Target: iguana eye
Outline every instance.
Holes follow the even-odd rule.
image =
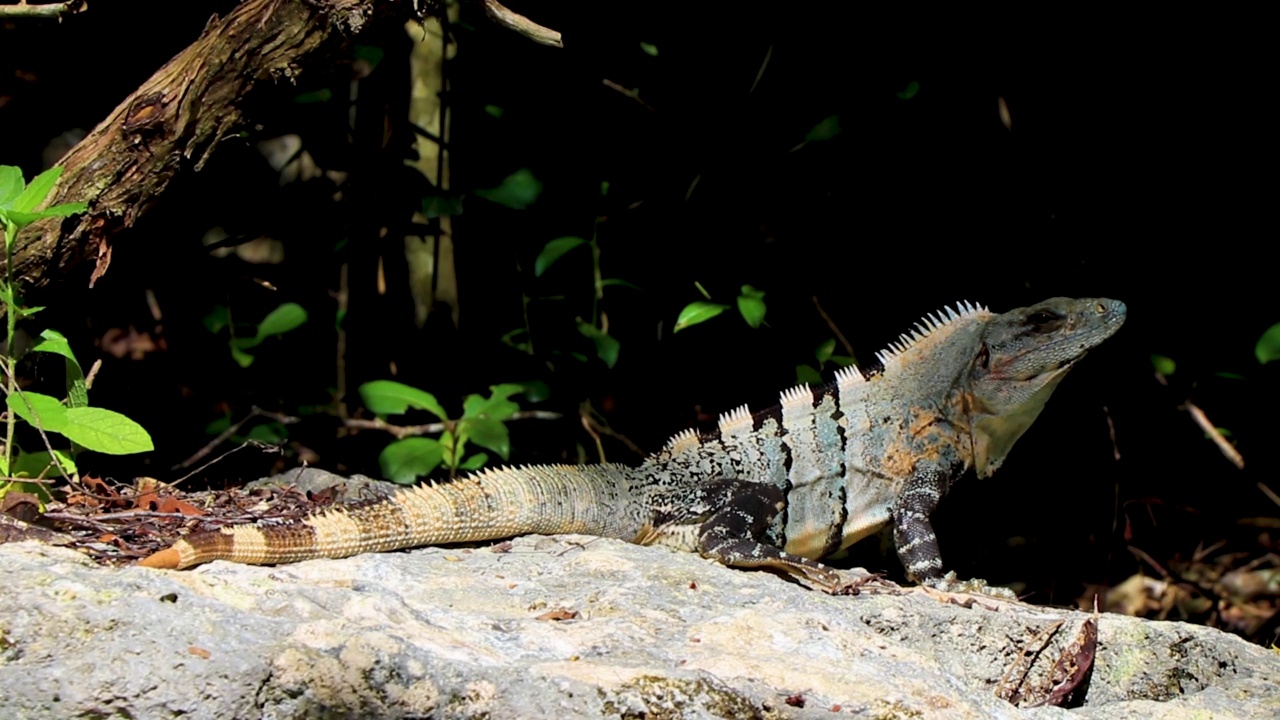
[[[1057,314],[1047,311],[1038,311],[1031,314],[1028,319],[1028,322],[1037,326],[1044,326],[1061,319]]]

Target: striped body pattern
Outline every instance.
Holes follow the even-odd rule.
[[[984,477],[995,471],[1074,363],[1117,330],[1127,314],[1124,304],[1114,300],[1056,298],[999,315],[969,302],[928,315],[877,356],[880,367],[865,373],[852,365],[839,371],[832,383],[817,389],[804,385],[781,392],[778,406],[754,414],[746,405],[721,415],[714,433],[683,431],[640,465],[529,466],[490,470],[450,482],[423,485],[360,504],[333,508],[292,524],[246,526],[193,534],[141,562],[149,567],[182,568],[215,559],[267,564],[455,542],[500,539],[526,533],[584,533],[695,552],[734,567],[764,567],[801,577],[826,590],[839,591],[841,577],[818,561],[891,524],[898,553],[912,579],[937,586],[942,582],[942,563],[929,516],[953,482],[971,468]]]

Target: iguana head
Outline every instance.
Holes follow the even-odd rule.
[[[990,316],[981,332],[981,343],[972,367],[968,385],[970,431],[973,442],[975,470],[980,477],[987,477],[999,467],[1015,442],[1035,420],[1055,388],[1072,366],[1090,350],[1115,333],[1126,319],[1126,306],[1120,301],[1102,298],[1053,298],[1032,306]]]

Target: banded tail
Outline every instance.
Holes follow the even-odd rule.
[[[247,564],[279,564],[319,558],[341,558],[358,554],[433,545],[501,539],[529,533],[547,534],[576,533],[633,540],[649,518],[632,492],[632,471],[622,466],[607,464],[586,466],[546,465],[488,470],[452,481],[401,489],[385,498],[331,508],[300,520],[276,525],[266,524],[243,525],[192,534],[138,562],[144,567],[178,570],[217,559]]]

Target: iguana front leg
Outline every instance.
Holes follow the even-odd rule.
[[[905,483],[892,512],[894,544],[909,578],[922,584],[939,587],[943,581],[942,564],[937,539],[929,519],[949,485],[950,474],[935,467],[917,466]]]
[[[803,578],[829,592],[843,592],[849,584],[835,570],[815,561],[787,553],[776,546],[762,542],[770,525],[786,505],[783,489],[770,485],[738,481],[721,481],[714,489],[714,494],[724,500],[716,505],[717,509],[701,524],[698,536],[698,551],[704,556],[731,567],[752,568],[770,568]]]
[[[1006,588],[989,586],[982,579],[958,580],[953,573],[944,574],[937,538],[931,525],[930,516],[950,485],[952,473],[934,467],[918,466],[906,482],[892,512],[894,542],[900,559],[910,578],[920,584],[948,593],[977,593],[1005,599],[1015,599],[1014,594]]]

